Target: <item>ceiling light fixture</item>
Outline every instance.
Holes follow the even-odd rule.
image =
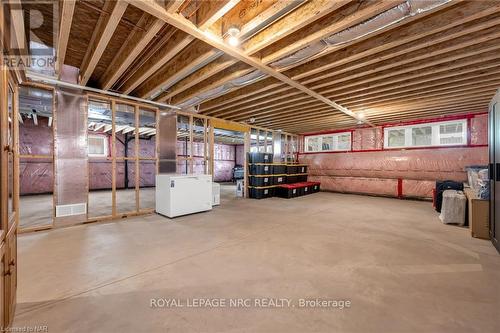
[[[240,33],[240,29],[237,27],[233,26],[228,29],[227,33],[226,33],[228,37],[227,40],[228,44],[234,47],[237,47],[240,43],[239,37],[238,37]]]

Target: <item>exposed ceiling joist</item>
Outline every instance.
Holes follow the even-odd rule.
[[[169,89],[155,98],[163,101],[169,100],[174,96],[203,81],[215,74],[235,64],[237,61],[226,55],[224,55],[206,65],[202,68],[184,77],[176,83],[169,87]],[[256,32],[258,32],[279,18],[287,14],[301,5],[306,1],[288,0],[278,0],[277,2],[258,15],[253,18],[242,26],[240,34],[244,41],[247,36],[251,36]],[[339,2],[328,2],[333,5],[339,5]],[[216,34],[221,32],[212,30]],[[317,15],[322,15],[318,10]],[[282,32],[283,37],[287,35]],[[307,18],[301,17],[305,20]]]
[[[337,1],[325,0],[301,2],[297,6],[297,1],[280,2],[263,13],[271,17],[276,16],[280,17],[286,14],[284,17],[274,22],[266,28],[261,30],[245,42],[242,47],[247,55],[253,55],[275,42],[286,37],[307,25],[329,14],[354,0],[341,0]],[[182,81],[171,87],[168,92],[159,96],[156,100],[167,100],[193,86],[201,82],[205,82],[210,77],[224,70],[237,63],[234,59],[227,60],[221,57],[205,67],[203,72],[199,71],[194,73]],[[242,31],[251,31],[259,24],[266,24],[264,17],[257,17],[256,20],[252,20],[246,25],[242,27]],[[250,70],[240,74],[243,75],[249,73]],[[192,89],[199,92],[199,88]],[[293,10],[289,14],[287,10]]]
[[[76,1],[63,1],[62,4],[61,17],[61,21],[59,27],[59,32],[57,44],[56,59],[56,72],[59,74],[65,59],[67,47],[68,44],[73,17],[76,4]]]
[[[115,61],[117,65],[107,71],[102,80],[102,89],[109,90],[123,73],[130,67],[133,62],[158,33],[164,25],[164,22],[158,19],[154,19],[147,29],[146,31],[135,31],[130,39],[124,46],[123,50],[118,55]]]
[[[126,9],[128,4],[126,1],[116,1],[113,10],[109,16],[105,20],[105,24],[103,24],[103,30],[97,32],[98,36],[98,40],[96,46],[91,52],[88,62],[84,64],[81,70],[82,73],[81,82],[82,85],[86,85],[106,48]]]
[[[137,1],[139,0],[126,0],[135,6],[159,18],[196,38],[204,41],[216,48],[237,59],[299,90],[343,113],[358,120],[364,121],[365,123],[370,124],[367,120],[360,119],[355,113],[306,87],[264,64],[258,59],[248,56],[240,50],[231,47],[227,45],[219,38],[209,33],[206,33],[195,26],[190,22],[179,15],[174,15],[169,13],[155,2],[151,0]]]
[[[293,69],[286,71],[285,74],[295,79],[301,79],[311,75],[311,78],[301,83],[313,82],[317,78],[329,73],[327,69],[336,75],[341,70],[356,69],[356,60],[361,66],[366,61],[376,62],[398,56],[445,41],[449,38],[463,36],[467,30],[476,31],[491,26],[491,22],[471,22],[498,12],[500,3],[474,2],[467,2],[458,4],[454,2],[455,6],[447,9],[439,16],[433,15],[421,18],[416,22],[383,33],[371,38],[317,59]],[[221,105],[226,105],[230,108],[239,99],[241,103],[257,98],[252,96],[256,94],[253,88],[255,84],[240,92],[236,91],[203,104],[201,108],[203,112],[216,109]],[[276,95],[281,92],[283,88],[277,89],[270,80],[268,91],[276,90]],[[263,84],[256,92],[267,91]],[[269,99],[275,97],[270,94]]]
[[[185,0],[167,0],[166,9],[169,13],[176,13],[182,5],[183,4]]]
[[[163,56],[159,57],[156,56],[144,66],[146,69],[136,74],[124,85],[123,89],[125,94],[129,94],[141,84],[152,77],[158,77],[157,73],[160,69],[167,70],[170,68],[163,68],[164,66],[189,45],[193,42],[194,38],[182,32],[177,32],[173,37],[172,42],[168,44],[170,48],[165,48]],[[202,12],[203,17],[198,29],[205,30],[240,1],[233,0],[227,1],[222,5],[220,1],[212,2],[208,2],[199,9],[205,9],[208,5],[210,8]],[[148,87],[138,95],[148,97],[156,90],[167,84],[169,79],[173,83],[175,79],[167,73],[160,76],[160,82],[153,84],[152,88]],[[213,52],[200,58],[195,60],[200,64],[214,56]],[[164,12],[174,15],[178,8],[174,11],[170,12],[167,10]],[[163,8],[157,4],[156,5],[161,9]],[[177,76],[183,73],[176,73]]]

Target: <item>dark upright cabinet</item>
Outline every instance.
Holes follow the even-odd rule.
[[[490,170],[490,236],[493,243],[497,250],[500,252],[500,183],[500,88],[491,102],[489,108],[489,148]]]

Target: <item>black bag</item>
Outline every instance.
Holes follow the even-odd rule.
[[[436,184],[436,206],[435,208],[437,212],[441,212],[442,203],[443,199],[443,192],[446,190],[454,190],[463,191],[463,183],[448,180],[446,181],[437,181]]]

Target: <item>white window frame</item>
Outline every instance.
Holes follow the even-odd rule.
[[[305,137],[304,146],[305,153],[323,152],[342,151],[340,152],[351,151],[352,147],[352,134],[349,130],[345,132],[327,134],[308,136]],[[349,147],[346,149],[339,149],[338,144],[338,138],[344,135],[348,135],[349,139]],[[323,149],[323,138],[332,138],[333,144],[332,149]],[[318,139],[318,144],[319,150],[309,150],[309,139]]]
[[[424,123],[411,125],[388,127],[384,128],[384,149],[418,148],[425,147],[435,147],[458,146],[467,145],[467,141],[468,125],[466,119],[458,119],[460,120],[455,120],[435,122]],[[453,124],[458,124],[462,124],[462,143],[452,143],[444,144],[439,141],[441,140],[440,127],[442,125]],[[431,135],[432,135],[431,141],[431,145],[413,145],[412,134],[412,129],[420,127],[431,127],[432,129]],[[389,146],[389,131],[394,130],[402,130],[402,128],[405,132],[405,144],[401,146]]]
[[[90,146],[89,144],[88,149],[88,157],[108,157],[109,153],[109,140],[108,136],[98,135],[88,135],[88,139],[92,138],[97,139],[103,139],[104,153],[102,154],[92,154],[89,152]]]

